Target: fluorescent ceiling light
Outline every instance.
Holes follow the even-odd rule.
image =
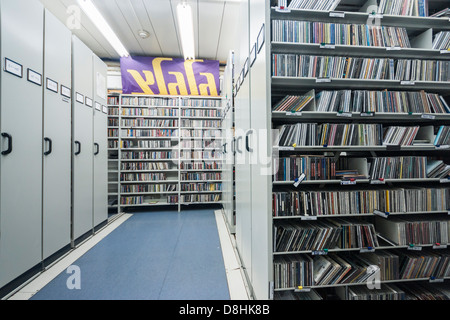
[[[78,3],[82,9],[92,22],[104,36],[109,42],[118,54],[122,57],[127,57],[130,55],[129,53],[115,33],[101,14],[92,2],[91,0],[78,0]]]
[[[192,10],[189,4],[183,2],[178,5],[177,8],[178,24],[182,45],[185,60],[195,59],[195,51],[194,28]]]

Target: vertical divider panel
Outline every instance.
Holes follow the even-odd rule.
[[[269,50],[270,23],[268,18],[270,13],[266,10],[266,1],[262,0],[250,1],[250,48],[256,43],[257,58],[249,70],[250,80],[250,113],[252,133],[248,137],[248,144],[246,148],[250,155],[251,163],[251,176],[252,186],[251,190],[252,224],[252,277],[254,294],[257,299],[268,299],[270,295],[270,283],[272,275],[272,262],[271,237],[272,224],[271,211],[272,171],[271,107],[270,103],[271,99],[270,80],[268,66],[268,61],[266,54]]]
[[[431,27],[414,38],[410,40],[411,46],[413,48],[428,49],[432,49],[433,37],[433,30]]]
[[[94,144],[94,169],[93,194],[93,226],[94,228],[108,219],[108,210],[107,206],[108,200],[108,154],[107,150],[108,146],[107,131],[107,116],[103,111],[103,105],[107,105],[107,87],[106,83],[107,73],[107,66],[100,58],[93,54],[93,89],[94,105],[93,109],[94,125],[94,134],[93,138]]]
[[[75,36],[73,36],[73,81],[72,85],[73,95],[73,146],[74,150],[73,155],[73,185],[72,189],[73,195],[73,209],[72,220],[73,230],[73,240],[76,240],[93,230],[93,211],[92,207],[93,195],[93,111],[90,105],[93,98],[92,72],[93,66],[93,54],[91,50]]]
[[[70,243],[71,212],[71,99],[65,96],[62,87],[71,88],[71,31],[47,10],[45,10],[44,72],[43,81],[44,102],[43,111],[44,126],[42,135],[45,140],[43,160],[43,259],[47,258]]]
[[[22,274],[42,262],[42,154],[43,150],[42,127],[43,46],[44,8],[40,1],[28,0],[0,0],[0,31],[1,63],[0,114],[1,129],[0,144],[2,154],[0,154],[0,190],[0,288]]]

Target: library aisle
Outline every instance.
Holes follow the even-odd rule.
[[[91,239],[80,246],[72,253],[43,273],[9,299],[14,300],[193,300],[240,300],[248,298],[229,234],[228,234],[221,210],[187,210],[180,213],[174,211],[144,212],[122,215]]]

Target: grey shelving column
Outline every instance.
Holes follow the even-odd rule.
[[[221,132],[221,98],[203,97],[160,96],[134,95],[119,95],[118,100],[118,119],[110,129],[117,129],[118,137],[111,137],[110,141],[117,141],[117,148],[109,151],[117,154],[117,193],[111,190],[109,199],[115,199],[117,194],[119,212],[142,207],[175,206],[181,211],[184,205],[211,204],[221,204],[221,177],[220,141],[221,137],[208,135],[212,131]],[[172,185],[177,189],[168,191],[164,190],[137,190],[124,192],[123,188],[132,185],[150,186],[155,185],[168,185]],[[171,130],[174,134],[166,136],[154,136],[148,135],[137,136],[126,130]],[[216,179],[192,180],[181,179],[182,175],[194,173],[216,174]],[[181,201],[183,196],[196,195],[214,195],[213,199],[206,201]],[[144,124],[153,120],[158,121],[168,120],[173,122],[169,127],[155,126],[148,126]],[[207,169],[194,167],[187,169],[183,166],[189,163],[196,164],[220,164]],[[162,180],[156,180],[149,176],[143,178],[139,182],[138,174],[150,175],[155,174],[163,174],[167,176]],[[208,186],[212,183],[217,183],[218,190],[197,190],[197,184]],[[110,186],[116,186],[115,169],[110,172]],[[183,136],[183,130],[202,133],[197,136]],[[150,168],[151,163],[163,163],[168,165],[164,168]],[[146,145],[147,141],[164,143],[163,147],[157,147]],[[123,158],[133,152],[143,152],[142,157],[137,153],[133,160]],[[159,158],[158,152],[172,152],[170,158]],[[192,184],[193,190],[181,190],[185,184]],[[191,125],[182,125],[191,121],[202,121],[200,125],[196,122]],[[214,158],[205,157],[204,152],[209,152]],[[169,102],[158,105],[156,101],[162,101]],[[213,123],[217,124],[217,128],[209,126]],[[115,110],[116,106],[110,106],[110,110]],[[126,175],[135,175],[129,176],[125,182]],[[130,105],[127,101],[134,101]],[[111,120],[117,118],[112,115]],[[183,151],[184,158],[180,158]],[[128,123],[137,125],[124,125]]]
[[[223,164],[222,178],[223,182],[223,202],[224,212],[230,233],[235,234],[235,215],[234,168],[235,164],[234,131],[234,92],[233,88],[234,82],[233,76],[234,72],[234,52],[230,51],[223,77],[223,88],[222,93],[224,113],[222,117],[222,151],[224,163]]]
[[[179,199],[180,205],[211,204],[222,204],[222,172],[224,160],[221,153],[222,139],[222,118],[223,110],[221,97],[180,97],[180,140],[179,145],[180,157],[180,192]],[[198,179],[204,176],[208,178]]]
[[[115,214],[119,213],[119,175],[119,136],[114,134],[115,130],[118,132],[119,124],[119,120],[120,94],[110,94],[108,97],[108,212],[111,214]]]
[[[317,92],[322,90],[357,89],[405,91],[423,90],[449,97],[450,82],[337,79],[318,80],[314,78],[297,78],[272,76],[272,53],[368,57],[383,57],[399,59],[425,59],[449,62],[450,56],[446,50],[431,50],[432,36],[439,31],[450,31],[449,18],[412,17],[383,15],[378,17],[381,25],[403,27],[407,29],[413,48],[389,48],[271,42],[271,26],[274,19],[322,22],[366,24],[372,13],[343,10],[356,10],[367,7],[363,1],[350,2],[343,0],[334,12],[306,10],[282,10],[272,6],[277,1],[241,1],[241,38],[236,47],[236,144],[238,152],[236,159],[236,229],[237,249],[255,299],[272,299],[277,291],[301,292],[324,288],[337,288],[346,294],[350,285],[342,284],[304,288],[274,289],[274,258],[281,256],[290,257],[296,254],[306,254],[312,256],[319,253],[312,251],[274,252],[273,226],[278,220],[288,221],[330,219],[334,217],[272,217],[272,190],[312,190],[319,187],[321,191],[334,190],[355,190],[365,184],[375,189],[391,189],[402,184],[407,187],[426,186],[445,187],[448,179],[421,179],[385,180],[383,186],[372,184],[370,179],[343,186],[338,180],[306,181],[298,189],[293,186],[293,181],[272,182],[272,177],[266,170],[270,165],[264,164],[264,158],[278,153],[282,156],[313,154],[344,156],[350,154],[364,157],[406,155],[442,156],[449,159],[448,146],[420,145],[400,147],[383,146],[363,147],[274,147],[272,140],[273,128],[279,125],[298,122],[345,123],[379,123],[383,125],[409,124],[416,123],[421,126],[450,125],[448,114],[370,114],[354,113],[345,117],[334,113],[320,113],[313,111],[305,111],[300,114],[289,114],[272,111],[272,105],[288,94],[303,94],[314,88]],[[448,210],[424,212],[390,213],[396,216],[408,214],[415,217],[426,214],[444,218]],[[405,250],[409,247],[383,242],[377,250]],[[420,281],[426,282],[431,279],[400,279],[385,281],[385,283]],[[364,254],[361,248],[353,249],[334,249],[349,254]],[[446,248],[447,244],[423,246],[437,251]],[[377,212],[362,213],[355,216],[375,217]],[[432,7],[444,6],[443,2],[429,1]]]
[[[119,138],[118,152],[119,202],[119,211],[125,211],[132,208],[163,206],[173,205],[178,206],[178,201],[168,201],[169,197],[179,195],[178,183],[179,179],[178,165],[179,161],[178,157],[179,151],[178,145],[179,139],[179,97],[168,96],[125,95],[120,95],[120,101],[118,130]],[[159,191],[159,187],[170,185],[176,186],[176,190],[167,191],[165,190]],[[173,125],[165,126],[156,125],[158,121],[171,121]],[[166,164],[168,168],[153,168],[154,163]],[[161,135],[152,135],[149,130],[161,130]],[[164,179],[153,179],[151,175],[165,175]],[[138,189],[126,192],[122,189],[131,186]],[[170,157],[160,157],[165,153],[172,152]],[[142,135],[133,133],[134,130],[142,130]],[[157,147],[150,147],[152,143],[160,145]],[[162,133],[171,131],[170,135]],[[133,155],[126,160],[127,155]],[[140,188],[148,189],[150,190],[140,190]],[[145,125],[146,122],[153,125]],[[124,179],[127,175],[130,179]]]

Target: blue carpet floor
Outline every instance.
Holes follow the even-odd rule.
[[[71,274],[63,272],[35,295],[32,300],[230,300],[224,264],[214,213],[211,209],[199,211],[136,213],[74,263],[81,271],[81,289],[69,290],[66,283]]]

